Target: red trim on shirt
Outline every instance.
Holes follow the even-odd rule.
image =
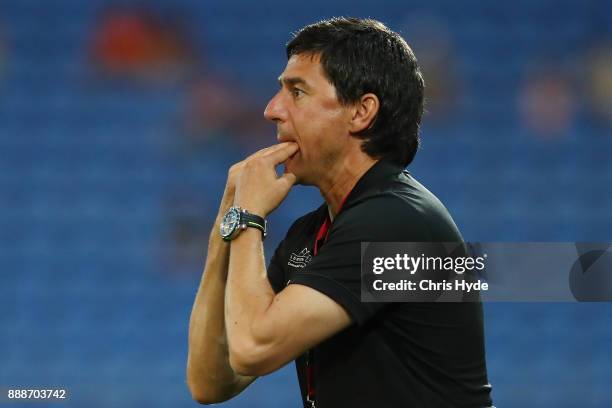
[[[315,388],[314,385],[314,362],[312,350],[307,351],[306,366],[307,394],[308,401],[314,405]],[[325,243],[328,237],[332,222],[329,215],[329,209],[326,218],[324,222],[319,229],[316,236],[313,251],[315,257],[318,253],[318,249],[321,244]],[[350,193],[350,191],[342,201],[338,209],[337,217],[340,213]]]
[[[327,240],[332,222],[329,215],[329,210],[326,217],[324,222],[319,229],[316,236],[314,246],[313,252],[315,257],[317,255],[319,246]],[[344,198],[341,203],[338,209],[338,214],[337,212],[336,217],[339,215],[350,193],[350,191]]]

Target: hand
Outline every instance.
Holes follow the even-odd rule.
[[[275,168],[278,164],[282,163],[298,151],[298,144],[291,142],[284,142],[259,151],[242,162],[239,175],[236,182],[234,204],[243,208],[254,214],[265,217],[278,207],[286,197],[289,191],[296,181],[296,176],[291,173],[285,173],[279,177],[276,173]]]
[[[234,203],[236,182],[239,177],[245,162],[244,160],[233,165],[229,170],[225,188],[219,209],[216,224],[219,224],[222,218],[228,210]]]
[[[276,148],[277,144],[263,149],[251,155],[245,159],[233,165],[229,169],[225,188],[218,215],[218,221],[222,218],[230,207],[234,204],[236,184],[247,161],[258,155],[261,155],[270,150]]]
[[[277,149],[279,145],[274,145],[258,151],[252,154],[243,160],[231,166],[229,170],[224,193],[223,200],[229,202],[229,206],[228,207],[234,204],[234,198],[236,185],[238,180],[247,161],[252,159],[257,156],[260,156],[273,149]],[[225,214],[225,211],[222,212]]]

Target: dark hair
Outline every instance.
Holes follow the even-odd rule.
[[[386,158],[405,166],[412,162],[419,145],[419,128],[423,112],[424,82],[414,54],[402,37],[377,20],[340,17],[322,21],[302,28],[286,46],[287,58],[300,54],[320,55],[320,60],[325,74],[336,90],[338,100],[343,104],[356,103],[365,93],[374,93],[379,99],[380,105],[379,111],[370,128],[353,135],[365,140],[361,149],[373,158]]]

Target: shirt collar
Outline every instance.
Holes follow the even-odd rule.
[[[373,193],[385,191],[388,187],[390,182],[406,168],[402,165],[391,161],[387,159],[381,159],[365,172],[348,195],[342,209],[345,210],[358,202],[366,196],[370,196]]]

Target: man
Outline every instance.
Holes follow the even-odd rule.
[[[287,46],[288,64],[279,79],[280,89],[265,109],[265,117],[277,124],[278,145],[263,149],[230,169],[217,221],[210,238],[205,270],[191,316],[187,378],[193,397],[204,404],[227,400],[240,392],[254,380],[295,359],[304,405],[308,407],[491,407],[484,355],[482,311],[481,303],[361,303],[360,298],[360,243],[365,241],[462,242],[460,233],[443,205],[403,169],[412,161],[418,146],[418,131],[423,109],[423,80],[412,51],[400,36],[375,20],[337,18],[304,27]],[[320,208],[295,221],[266,269],[262,241],[266,217],[280,204],[295,183],[317,186],[326,202]],[[285,173],[278,178],[274,167],[284,162]]]

